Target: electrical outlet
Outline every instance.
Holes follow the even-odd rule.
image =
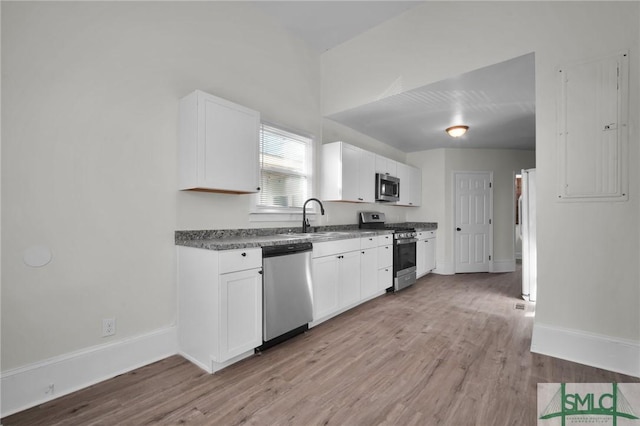
[[[114,335],[116,332],[116,322],[115,318],[107,318],[102,320],[102,337],[106,337]]]

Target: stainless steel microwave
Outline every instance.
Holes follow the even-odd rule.
[[[400,181],[398,178],[390,176],[386,174],[380,173],[376,173],[376,182],[375,186],[376,196],[376,201],[391,202],[399,201],[400,189]]]

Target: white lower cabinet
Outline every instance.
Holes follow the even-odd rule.
[[[392,236],[388,234],[379,236],[373,236],[328,242],[314,243],[312,267],[314,306],[314,321],[309,325],[314,326],[340,313],[376,296],[383,294],[387,288],[392,285],[393,263]]]
[[[378,269],[377,274],[377,278],[378,290],[385,290],[393,285],[393,266],[389,266]]]
[[[435,253],[436,255],[436,242],[435,231],[421,231],[417,233],[416,254],[416,271],[417,277],[421,277],[434,270],[436,266]]]
[[[377,247],[378,254],[378,271],[377,290],[382,291],[393,286],[393,236],[389,233],[384,235],[378,236],[378,249]]]
[[[218,362],[223,362],[250,350],[262,344],[262,276],[259,269],[251,269],[220,275],[220,346]]]
[[[313,259],[312,263],[313,289],[313,307],[314,313],[313,315],[314,321],[336,312],[339,308],[338,297],[338,288],[339,274],[338,261],[337,257],[332,255]]]
[[[178,339],[179,353],[205,370],[211,373],[252,354],[254,349],[262,344],[262,256],[260,248],[220,251],[178,246]]]
[[[367,299],[377,294],[379,290],[378,282],[377,263],[378,265],[377,256],[377,247],[371,248],[361,250],[360,277],[360,281],[361,299]]]
[[[340,309],[354,305],[360,301],[360,275],[361,255],[359,251],[353,251],[339,255],[338,264],[339,277],[338,282],[338,300]]]
[[[360,300],[360,250],[341,251],[345,249],[351,249],[359,247],[359,240],[332,241],[328,243],[322,243],[314,244],[314,255],[334,252],[324,256],[314,257],[312,261],[313,289],[313,321],[326,319],[344,309],[352,306]],[[355,247],[352,242],[358,243]]]

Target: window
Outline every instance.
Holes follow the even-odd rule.
[[[258,212],[295,212],[301,209],[305,200],[309,197],[312,180],[312,139],[308,137],[263,123],[260,132],[260,144],[261,190],[257,198],[256,207]]]

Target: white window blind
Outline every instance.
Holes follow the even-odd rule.
[[[258,199],[258,209],[284,209],[301,208],[304,202],[308,198],[311,181],[311,152],[312,142],[310,138],[262,123],[261,127],[260,140],[261,190]]]

